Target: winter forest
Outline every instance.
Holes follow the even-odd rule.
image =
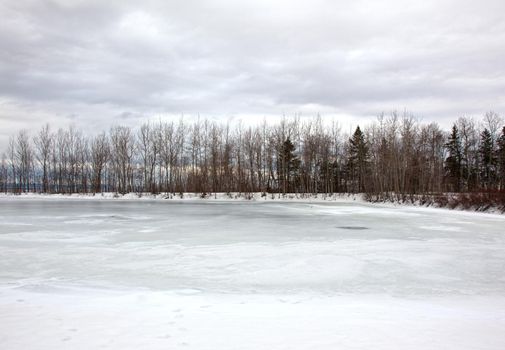
[[[320,116],[307,120],[283,118],[278,124],[264,123],[256,126],[227,125],[205,120],[189,123],[183,120],[167,122],[147,122],[136,128],[117,126],[96,135],[85,135],[74,127],[55,130],[49,124],[36,132],[22,131],[11,137],[7,150],[2,155],[0,166],[0,190],[4,192],[81,193],[115,192],[120,193],[139,192],[182,194],[186,192],[201,193],[203,197],[216,192],[304,194],[365,193],[368,200],[379,201],[433,200],[447,202],[447,192],[459,201],[502,202],[505,189],[505,127],[502,118],[494,112],[487,112],[480,121],[463,117],[454,122],[451,130],[443,130],[435,123],[420,123],[411,114],[394,112],[388,115],[382,114],[372,123],[356,129],[348,136],[336,122],[327,123]]]

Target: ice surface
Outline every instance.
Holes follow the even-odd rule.
[[[340,203],[183,201],[59,200],[1,198],[0,206],[0,349],[170,349],[174,348],[219,349],[505,349],[505,216],[422,208],[382,206],[356,202]]]

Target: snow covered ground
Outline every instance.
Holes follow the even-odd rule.
[[[505,349],[505,216],[424,208],[384,206],[356,201],[316,202],[234,201],[72,200],[63,198],[3,197],[0,201],[0,349],[333,349]]]

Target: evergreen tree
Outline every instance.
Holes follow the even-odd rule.
[[[0,192],[7,192],[8,184],[8,167],[5,152],[3,155],[2,153],[2,158],[0,164]]]
[[[295,147],[289,137],[283,142],[279,155],[280,164],[279,165],[278,173],[280,184],[279,184],[283,193],[284,194],[293,191],[296,187],[298,181],[299,175],[300,165],[300,161],[295,153]]]
[[[448,156],[445,161],[445,167],[446,177],[451,185],[451,191],[459,192],[461,188],[462,168],[462,150],[458,127],[454,124],[450,135],[448,141],[445,146],[448,151]]]
[[[493,184],[495,177],[495,170],[496,160],[494,152],[494,148],[492,136],[488,129],[486,127],[481,134],[481,140],[479,148],[479,152],[481,160],[481,175],[482,183],[485,188],[489,188],[493,186]]]
[[[498,140],[497,160],[498,162],[498,173],[500,180],[500,189],[505,189],[505,125],[502,129],[502,132]]]
[[[355,131],[352,138],[349,141],[349,146],[348,169],[351,180],[357,187],[358,192],[365,192],[365,180],[368,173],[369,163],[369,149],[366,141],[364,135],[359,126],[358,126]]]

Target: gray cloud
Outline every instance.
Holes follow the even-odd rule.
[[[379,1],[365,0],[349,2],[318,0],[309,2],[296,0],[266,1],[150,1],[22,1],[0,0],[0,145],[5,144],[6,135],[50,121],[56,125],[77,124],[87,129],[106,128],[114,123],[135,122],[149,117],[191,115],[242,119],[296,114],[320,114],[357,121],[376,115],[382,111],[407,108],[428,120],[443,122],[465,114],[480,115],[490,108],[503,115],[505,110],[505,44],[505,23],[501,18],[505,5],[502,1]]]

